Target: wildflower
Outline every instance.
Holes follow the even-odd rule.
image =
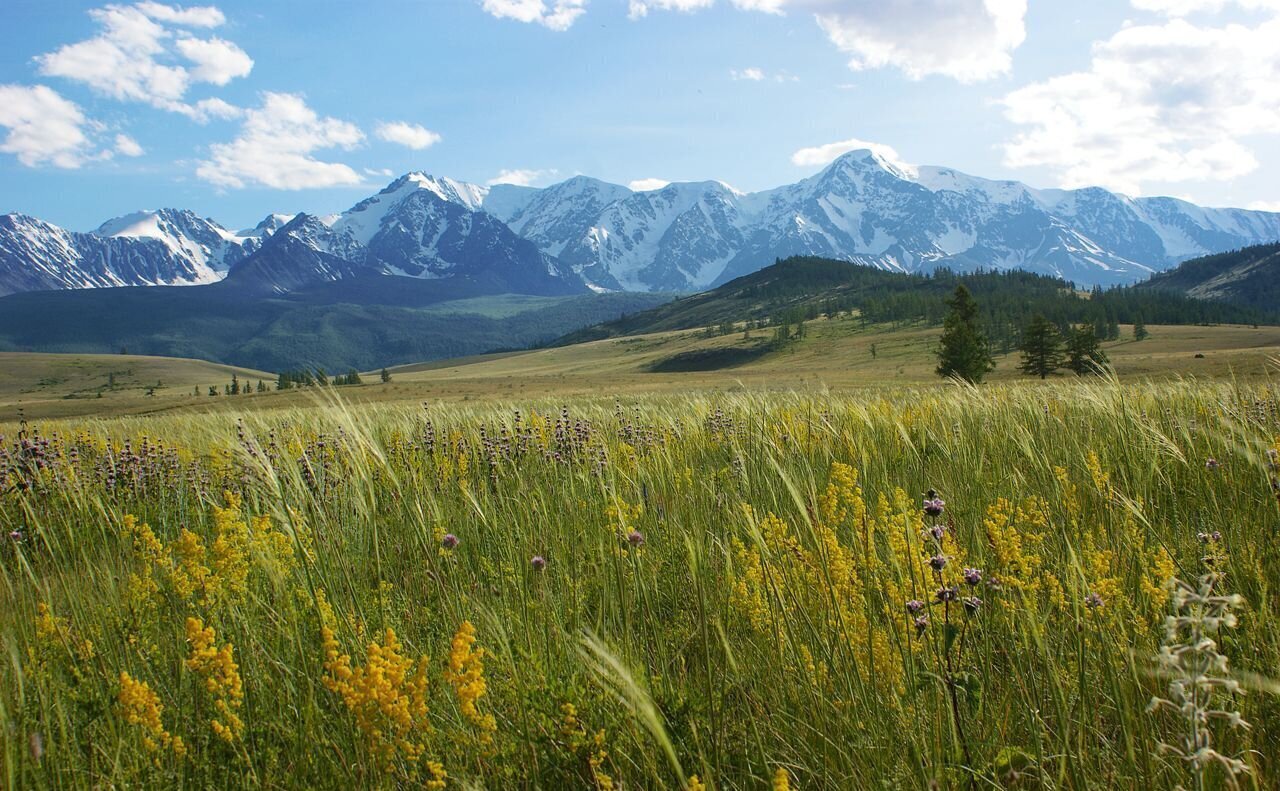
[[[928,615],[920,615],[915,618],[913,622],[917,630],[917,635],[923,634],[924,631],[926,631],[930,624],[930,620]]]
[[[941,571],[945,566],[947,562],[947,558],[943,555],[939,554],[932,556],[929,560],[929,565],[936,571]]]
[[[9,533],[10,539],[16,542],[20,542],[23,538],[21,531],[15,529]]]
[[[689,777],[686,786],[686,791],[706,791],[707,787],[700,779],[699,775],[695,774]]]
[[[905,605],[908,613],[912,615],[918,615],[927,605],[922,601],[913,599],[909,601]]]
[[[939,516],[944,512],[945,506],[945,501],[936,494],[933,489],[926,493],[922,506],[925,514],[931,517],[935,518]]]
[[[1097,592],[1091,592],[1086,596],[1084,601],[1087,607],[1091,610],[1095,610],[1102,607],[1104,603],[1102,598]]]
[[[127,672],[122,671],[119,677],[120,689],[117,695],[117,705],[121,715],[127,723],[140,727],[143,732],[143,744],[149,752],[158,751],[162,746],[170,748],[179,757],[185,754],[185,745],[180,737],[174,737],[164,728],[161,717],[164,707],[158,696],[145,681],[135,679]]]
[[[531,563],[532,570],[540,572],[546,568],[548,562],[542,555],[536,555],[531,558],[530,564]]]
[[[1222,463],[1211,457],[1206,460],[1205,466],[1207,470],[1212,471],[1219,469]]]
[[[627,536],[627,542],[634,547],[639,547],[644,545],[645,541],[644,535],[639,530],[631,530]]]
[[[983,602],[979,597],[973,596],[962,598],[962,603],[966,612],[971,615],[976,613],[981,607]]]
[[[929,527],[928,532],[935,540],[940,542],[944,539],[946,532],[946,526],[941,524],[936,524]]]
[[[791,787],[788,773],[785,768],[779,767],[774,774],[772,781],[772,791],[790,791]]]
[[[944,586],[939,588],[935,595],[936,600],[940,603],[946,603],[956,601],[959,597],[959,593],[958,588],[951,586]]]
[[[962,577],[965,583],[971,586],[975,586],[981,583],[982,579],[982,574],[980,570],[973,568],[965,568],[962,573]]]
[[[1220,531],[1213,531],[1212,533],[1206,532],[1199,532],[1197,535],[1198,540],[1202,543],[1216,543],[1220,542],[1222,537]]]
[[[220,648],[215,648],[215,633],[213,627],[206,627],[199,618],[188,617],[185,624],[186,638],[191,647],[191,656],[184,661],[187,669],[203,678],[205,688],[214,698],[214,710],[219,716],[210,720],[211,728],[218,737],[233,743],[243,730],[243,723],[237,713],[243,702],[243,686],[238,666],[233,657],[234,646],[229,642]]]
[[[441,540],[442,547],[447,550],[452,550],[459,544],[459,540],[456,535],[450,533],[446,533]]]
[[[479,699],[486,694],[487,686],[484,676],[484,648],[475,648],[475,629],[470,621],[463,621],[452,641],[446,678],[454,688],[464,717],[479,730],[481,745],[491,745],[496,724],[493,714],[480,714],[477,705]]]

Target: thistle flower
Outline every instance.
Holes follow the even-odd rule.
[[[923,509],[926,515],[936,518],[944,512],[945,506],[945,501],[936,494],[935,490],[930,490],[926,494],[922,504]]]
[[[980,570],[973,568],[965,568],[962,573],[962,577],[965,583],[971,586],[976,586],[980,584],[982,580],[982,574]]]
[[[645,537],[639,530],[632,530],[627,535],[626,539],[629,544],[634,547],[639,547],[645,545]]]
[[[912,615],[916,615],[926,608],[925,602],[914,599],[908,601],[905,606],[908,613]]]
[[[457,536],[451,533],[447,533],[442,538],[441,543],[444,549],[451,550],[455,548],[459,543]]]
[[[546,568],[548,562],[542,555],[536,555],[531,558],[530,564],[531,563],[532,570],[540,572]]]

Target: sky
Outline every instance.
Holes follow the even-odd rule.
[[[0,13],[0,212],[25,212],[74,230],[90,230],[109,218],[145,208],[187,207],[230,228],[251,227],[270,212],[340,212],[405,172],[418,170],[480,184],[507,182],[543,186],[581,173],[639,189],[674,181],[721,180],[744,192],[772,188],[813,174],[845,150],[871,146],[904,163],[948,166],[975,175],[1020,180],[1037,187],[1101,186],[1131,195],[1174,195],[1202,204],[1280,210],[1280,0],[452,0],[223,0],[213,5],[55,0],[4,0]]]

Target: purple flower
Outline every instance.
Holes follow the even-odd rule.
[[[645,545],[645,537],[639,530],[632,530],[627,535],[626,539],[629,544],[634,547],[639,547]]]
[[[965,568],[962,573],[962,577],[965,583],[971,586],[975,586],[981,583],[982,579],[982,574],[980,570],[973,568]]]
[[[971,615],[976,613],[979,610],[983,603],[981,599],[975,596],[962,598],[962,603],[967,613]]]
[[[1207,458],[1205,465],[1206,469],[1212,471],[1216,470],[1220,468],[1221,464],[1220,462],[1213,458]]]
[[[947,558],[943,555],[939,554],[929,558],[929,565],[936,571],[940,571],[946,566]]]
[[[936,495],[931,497],[927,495],[922,504],[925,514],[935,518],[939,516],[944,512],[945,506],[945,501]]]
[[[1089,593],[1084,600],[1087,607],[1092,610],[1102,607],[1104,602],[1101,596],[1095,592]]]
[[[917,630],[917,634],[923,634],[930,624],[930,620],[928,615],[920,615],[914,619],[914,624]]]
[[[531,558],[531,566],[535,572],[544,570],[548,562],[542,555],[536,555]]]
[[[18,530],[14,530],[9,533],[10,539],[14,541],[21,541],[23,537],[21,532]]]
[[[913,599],[907,602],[905,606],[908,613],[912,615],[918,615],[927,605],[922,601]]]
[[[946,531],[946,526],[941,524],[935,524],[929,528],[928,532],[935,540],[940,541],[944,538]]]
[[[959,598],[959,592],[957,588],[953,586],[944,586],[939,588],[935,595],[936,600],[941,603],[945,603],[955,601]]]
[[[448,550],[452,550],[459,544],[459,540],[457,536],[451,533],[447,533],[442,539],[441,543],[443,547]]]

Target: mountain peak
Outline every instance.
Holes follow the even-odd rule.
[[[904,181],[915,181],[919,173],[918,168],[901,160],[893,149],[882,145],[851,150],[839,156],[825,169],[824,173],[845,169],[865,170],[869,168],[878,169]]]

